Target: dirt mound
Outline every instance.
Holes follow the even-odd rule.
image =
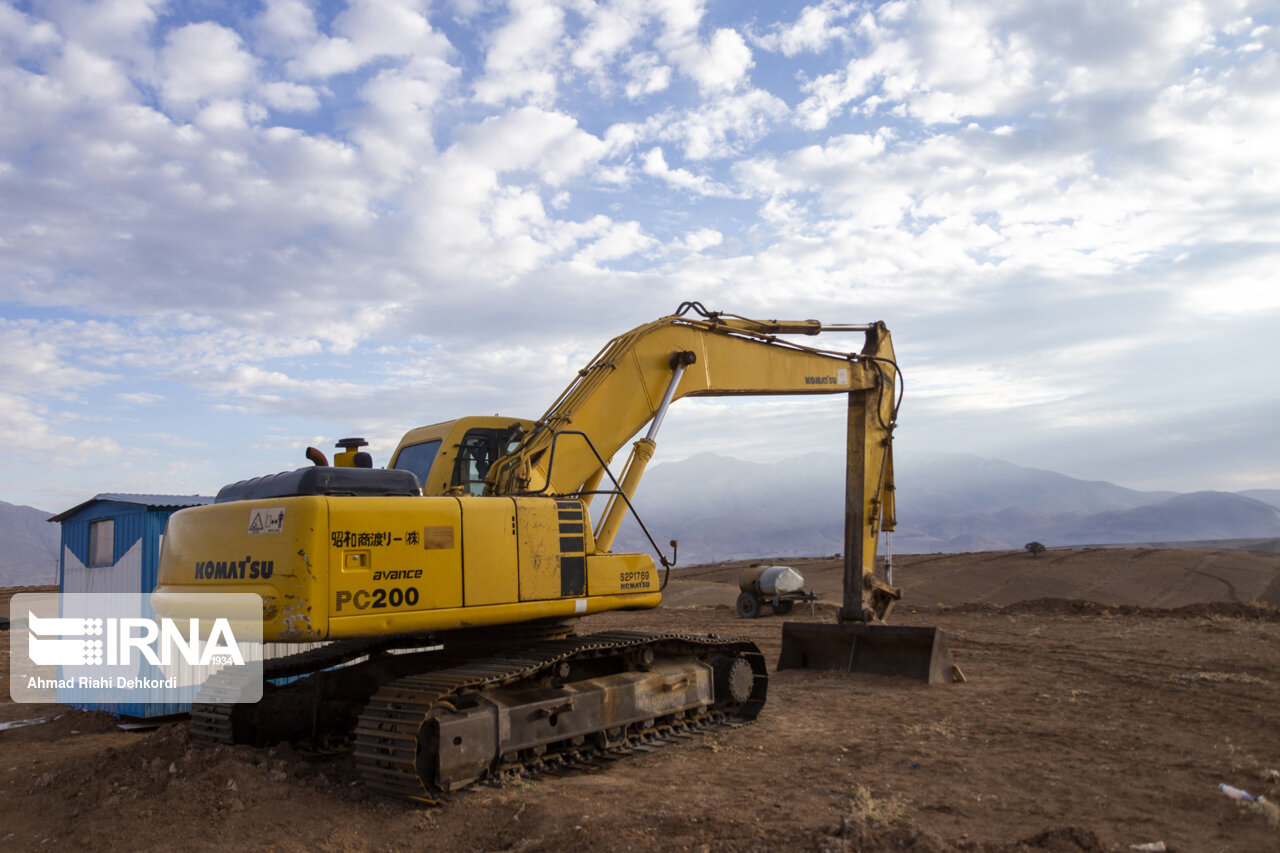
[[[1008,615],[1063,616],[1138,616],[1148,618],[1238,619],[1261,622],[1280,622],[1280,609],[1264,605],[1227,602],[1209,602],[1170,608],[1145,607],[1130,605],[1105,605],[1098,602],[1076,599],[1041,598],[1015,603],[1001,607],[990,604],[968,604],[954,609],[963,612],[997,612]]]
[[[0,588],[0,616],[7,620],[10,614],[10,608],[11,600],[14,595],[26,593],[58,593],[58,586],[41,585],[39,586],[29,586]]]
[[[1043,831],[1011,844],[964,841],[949,844],[935,834],[911,825],[880,826],[845,817],[839,825],[830,828],[824,836],[815,840],[814,848],[823,853],[879,853],[890,850],[916,853],[1114,853],[1115,848],[1102,842],[1096,834],[1086,829],[1072,826]]]
[[[977,848],[987,853],[1030,853],[1032,851],[1043,851],[1043,853],[1112,853],[1113,847],[1102,842],[1094,832],[1074,826],[1070,826],[1042,832],[1011,845],[1000,845]]]
[[[1216,602],[1185,605],[1169,612],[1179,616],[1214,619],[1236,619],[1265,622],[1280,622],[1280,608],[1271,605]]]
[[[49,709],[29,716],[17,718],[18,724],[4,730],[3,737],[10,742],[35,744],[88,734],[97,734],[118,731],[118,721],[107,712],[74,710],[61,706],[39,706]],[[22,725],[22,721],[31,721],[31,725]]]
[[[888,850],[905,851],[912,853],[955,853],[958,848],[939,839],[936,835],[911,826],[875,827],[845,817],[840,825],[831,828],[825,836],[816,840],[814,847],[822,853],[877,853]]]

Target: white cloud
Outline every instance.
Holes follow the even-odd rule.
[[[112,439],[104,436],[79,437],[68,430],[72,416],[69,412],[50,409],[19,396],[0,391],[0,427],[6,436],[5,454],[24,458],[33,453],[43,460],[55,460],[62,465],[85,465],[101,458],[111,458],[122,452],[122,446]],[[44,467],[45,477],[49,476],[49,469]]]
[[[1179,299],[1188,315],[1209,319],[1233,318],[1240,319],[1280,315],[1280,290],[1274,284],[1274,271],[1280,259],[1280,250],[1274,248],[1254,257],[1246,256],[1217,269],[1212,277],[1205,277],[1197,265],[1186,271],[1179,271],[1177,278]]]
[[[318,35],[314,13],[308,5],[300,0],[265,0],[262,12],[252,23],[262,49],[268,54],[292,56],[317,39]]]
[[[723,234],[715,229],[707,228],[702,228],[685,235],[678,243],[680,247],[696,253],[721,245],[724,240]]]
[[[662,148],[655,146],[644,154],[642,160],[642,169],[644,173],[679,188],[701,195],[709,195],[713,194],[728,195],[728,191],[703,175],[696,175],[683,168],[672,169],[667,163]]]
[[[359,127],[350,134],[360,145],[369,167],[382,175],[403,180],[435,154],[435,127],[437,108],[457,79],[459,70],[433,56],[411,60],[396,68],[381,71],[360,90],[367,107]]]
[[[595,178],[603,160],[616,146],[582,130],[574,119],[564,113],[526,106],[453,131],[457,141],[432,162],[422,182],[404,200],[413,210],[413,226],[406,237],[414,245],[415,260],[434,275],[465,278],[480,286],[507,286],[513,276],[525,274],[546,263],[575,256],[587,240],[595,244],[577,259],[585,263],[602,263],[630,255],[634,249],[619,253],[628,239],[642,246],[637,233],[600,215],[578,222],[557,220],[548,214],[540,188],[547,190],[546,197],[561,197],[559,187]]]
[[[433,29],[419,2],[415,0],[353,0],[335,18],[332,25],[333,35],[312,34],[308,11],[291,3],[270,5],[259,22],[280,50],[287,46],[296,51],[296,56],[285,65],[288,73],[298,79],[324,79],[353,71],[383,58],[432,57],[444,60],[451,50],[447,40]]]
[[[54,73],[68,95],[85,101],[102,102],[114,102],[134,95],[133,86],[122,68],[112,60],[89,51],[80,45],[72,43],[66,46],[59,61],[55,66]]]
[[[786,24],[776,24],[769,33],[755,38],[756,43],[766,50],[779,51],[789,58],[805,52],[821,52],[834,42],[844,41],[849,38],[848,28],[835,23],[859,10],[857,4],[826,0],[817,5],[805,7],[793,22]]]
[[[554,187],[591,167],[605,151],[605,144],[598,138],[581,130],[574,118],[563,113],[531,107],[522,107],[504,115],[487,118],[481,124],[457,131],[459,140],[450,150],[448,156],[479,165],[498,173],[520,170],[535,170],[542,182]]]
[[[644,233],[642,226],[637,222],[632,221],[620,223],[611,223],[605,234],[577,253],[573,258],[574,262],[590,265],[595,265],[605,261],[617,260],[648,249],[657,243],[652,237]]]
[[[259,92],[265,102],[274,109],[289,112],[314,112],[320,108],[320,97],[313,87],[284,82],[262,84]]]
[[[67,353],[69,341],[60,340],[59,332],[64,333],[70,329],[63,323],[55,327],[60,331],[49,334],[49,328],[31,321],[14,321],[0,319],[0,365],[6,378],[5,387],[10,393],[29,394],[38,392],[66,398],[71,392],[107,383],[113,378],[110,373],[69,363]]]
[[[708,95],[729,92],[738,88],[747,81],[749,71],[753,64],[751,50],[739,33],[732,29],[722,28],[715,31],[708,43],[701,43],[689,38],[671,39],[666,46],[666,54],[682,72],[692,78],[703,93]]]
[[[1069,3],[1039,4],[1014,3],[999,7],[976,3],[906,0],[863,13],[848,32],[862,46],[843,68],[814,77],[804,85],[808,96],[796,111],[805,128],[820,129],[845,112],[870,113],[898,110],[929,125],[946,124],[1022,109],[1042,99],[1061,104],[1075,99],[1109,97],[1118,92],[1143,91],[1181,72],[1185,63],[1211,45],[1213,29],[1230,21],[1229,4],[1185,4],[1172,9],[1153,27],[1150,9],[1142,4],[1115,4],[1096,10]],[[804,12],[817,22],[827,4]],[[781,32],[762,42],[772,47],[782,45]]]
[[[244,49],[243,41],[235,31],[211,22],[188,24],[170,32],[160,53],[160,91],[166,102],[179,108],[216,98],[236,97],[245,93],[253,83],[259,61]]]
[[[47,14],[60,41],[68,45],[74,45],[91,54],[117,63],[136,79],[151,81],[154,76],[155,54],[153,30],[159,24],[168,0],[113,0],[109,2],[84,2],[80,0],[61,0],[56,3],[41,4],[41,14]]]
[[[165,399],[161,395],[148,392],[119,392],[114,395],[117,400],[133,405],[147,405],[159,402]]]
[[[671,68],[661,63],[657,56],[651,53],[639,53],[630,57],[625,65],[627,76],[625,87],[626,96],[631,100],[637,100],[645,96],[668,89],[671,81]]]
[[[248,130],[250,122],[250,114],[242,102],[235,100],[213,100],[196,114],[193,120],[194,125],[213,135]]]
[[[485,75],[475,83],[476,98],[482,103],[499,104],[528,96],[533,102],[548,103],[556,91],[559,77],[554,69],[559,65],[560,44],[564,31],[564,14],[557,4],[543,0],[510,0],[511,15],[506,25],[491,36],[484,63]]]
[[[753,191],[774,194],[817,192],[826,196],[844,192],[857,196],[865,185],[868,169],[886,150],[891,134],[883,131],[874,135],[862,134],[849,134],[827,138],[827,145],[810,145],[787,153],[783,159],[764,157],[740,162],[737,169],[740,179]]]
[[[208,447],[207,442],[196,440],[186,436],[169,433],[147,433],[140,436],[149,443],[156,443],[175,448],[199,448]]]
[[[571,63],[579,68],[595,72],[603,71],[618,55],[626,47],[639,35],[644,15],[641,9],[622,4],[607,5],[599,3],[589,5],[586,13],[589,21],[571,55]]]
[[[984,364],[921,365],[911,371],[911,390],[913,399],[931,407],[936,412],[992,412],[1040,405],[1066,400],[1079,393],[1080,388],[1063,385],[1052,376],[1037,375],[1035,368],[1024,363],[992,365]]]
[[[787,114],[787,107],[781,99],[761,89],[752,89],[739,94],[721,96],[680,114],[658,116],[652,123],[661,127],[654,132],[658,138],[681,143],[686,157],[697,160],[732,156],[765,136],[774,125]]]
[[[26,55],[56,46],[61,41],[57,28],[48,21],[36,19],[6,3],[0,6],[0,43],[13,50],[15,55]]]

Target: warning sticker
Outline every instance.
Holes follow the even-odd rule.
[[[249,519],[248,534],[277,534],[282,532],[286,508],[280,507],[273,508],[256,508],[251,510]]]

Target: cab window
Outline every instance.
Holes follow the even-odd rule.
[[[419,484],[425,487],[428,474],[441,446],[441,439],[437,439],[430,441],[406,446],[401,449],[392,468],[411,471],[418,477]]]
[[[519,441],[512,438],[512,430],[504,428],[496,429],[477,428],[468,431],[462,440],[455,463],[451,486],[463,488],[470,495],[480,495],[484,494],[485,480],[493,463],[498,459],[514,450]]]

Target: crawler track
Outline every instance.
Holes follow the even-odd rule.
[[[767,678],[762,654],[748,641],[726,641],[698,635],[637,633],[620,631],[542,643],[441,671],[401,678],[381,688],[367,706],[356,729],[355,753],[363,778],[373,787],[410,798],[435,802],[455,788],[509,774],[522,775],[593,759],[622,749],[661,741],[709,726],[738,725],[755,719],[764,703]],[[740,656],[751,667],[750,697],[739,703],[721,699],[707,709],[625,724],[609,725],[599,731],[504,754],[475,779],[432,778],[421,757],[445,750],[429,726],[433,712],[456,710],[461,701],[492,688],[536,680],[567,666],[572,667],[590,659],[642,654],[647,650],[657,659],[675,656],[705,657],[714,653]]]
[[[360,712],[354,727],[354,754],[365,784],[388,793],[432,804],[473,785],[609,761],[634,751],[650,751],[709,730],[734,727],[755,720],[764,704],[768,678],[763,656],[751,641],[679,633],[659,634],[618,631],[526,643],[488,656],[464,660],[436,654],[431,669],[384,679]],[[192,712],[192,730],[198,739],[218,743],[263,742],[255,730],[255,705],[231,705],[242,686],[228,677],[210,678]],[[267,678],[343,665],[395,647],[395,641],[352,641],[269,662]]]
[[[239,698],[250,685],[239,676],[224,670],[215,674],[204,683],[190,713],[192,734],[199,740],[211,743],[233,744],[254,741],[254,720],[244,712],[251,706],[238,705]],[[423,637],[391,637],[337,642],[285,657],[263,661],[263,680],[304,675],[354,662],[366,657],[394,649],[424,644]]]

